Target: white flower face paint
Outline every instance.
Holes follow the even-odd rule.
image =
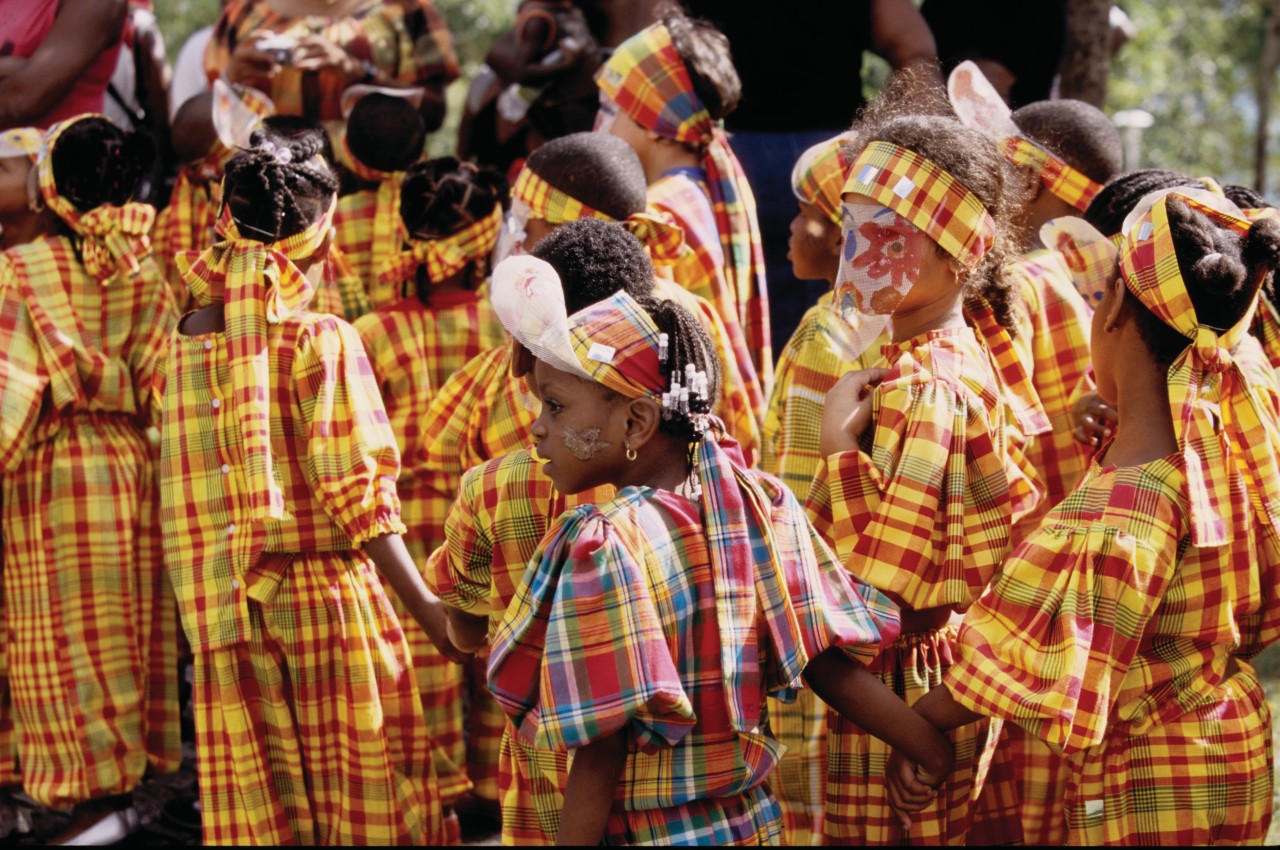
[[[562,428],[560,438],[563,445],[577,460],[585,462],[591,460],[602,451],[610,447],[612,443],[600,439],[601,429],[597,427],[591,427],[576,431],[566,424]]]
[[[867,315],[891,315],[920,277],[923,252],[932,242],[921,230],[888,208],[875,204],[844,203],[842,230],[844,237],[834,303],[842,315],[850,319],[855,312]]]
[[[527,235],[527,224],[531,216],[531,209],[522,201],[515,199],[505,217],[496,242],[492,263],[494,267],[509,257],[526,253],[525,246]]]

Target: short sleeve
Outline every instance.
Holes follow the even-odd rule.
[[[7,259],[0,257],[0,472],[9,471],[16,467],[26,452],[38,418],[49,378],[42,364],[35,330],[15,279],[15,270]]]
[[[572,750],[628,728],[644,750],[678,744],[697,722],[690,700],[683,688],[650,593],[643,568],[618,540],[610,524],[594,507],[585,507],[564,516],[532,559],[521,586],[493,640],[489,666],[489,686],[525,741],[540,749]]]
[[[307,470],[317,498],[334,521],[344,528],[356,547],[386,533],[404,533],[396,484],[399,471],[399,453],[369,361],[354,330],[342,320],[329,316],[316,316],[301,336],[293,365],[293,378],[296,400],[307,428]]]
[[[494,546],[490,531],[492,523],[484,502],[484,467],[476,467],[464,474],[458,496],[448,512],[444,525],[445,543],[433,553],[428,563],[427,581],[434,591],[447,605],[477,616],[489,616]]]

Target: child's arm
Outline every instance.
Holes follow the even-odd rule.
[[[487,641],[488,627],[489,621],[487,617],[474,615],[446,604],[447,633],[451,644],[461,652],[474,653],[483,648]]]
[[[886,766],[885,775],[892,807],[901,812],[917,811],[929,803],[933,796],[932,789],[922,781],[908,755],[898,750],[896,746]],[[912,710],[939,731],[947,731],[982,719],[982,715],[976,714],[955,701],[947,687],[943,685],[931,690],[913,705]]]
[[[436,648],[451,661],[462,664],[469,660],[469,655],[456,649],[449,639],[445,604],[428,589],[405,546],[400,534],[385,534],[365,542],[363,550],[374,562],[378,569],[410,613],[423,628]]]
[[[613,734],[575,750],[564,795],[557,846],[594,846],[601,842],[612,806],[613,799],[624,768],[628,751],[626,726]]]

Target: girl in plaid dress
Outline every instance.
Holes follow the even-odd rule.
[[[10,687],[23,789],[42,806],[76,809],[69,833],[89,843],[117,841],[139,824],[129,796],[148,770],[171,771],[179,766],[176,619],[161,559],[154,447],[147,437],[153,371],[176,317],[170,290],[148,257],[154,209],[128,201],[155,151],[148,140],[124,132],[101,116],[82,116],[51,127],[35,166],[39,206],[47,206],[49,230],[9,249],[0,261],[0,469],[3,473],[4,596]]]
[[[915,704],[919,713],[944,730],[982,715],[1005,717],[1067,755],[1071,763],[1063,813],[1067,844],[1259,844],[1268,831],[1273,784],[1269,704],[1248,660],[1280,636],[1280,574],[1276,530],[1280,493],[1276,413],[1260,400],[1236,356],[1264,284],[1280,262],[1280,226],[1268,219],[1252,223],[1231,202],[1203,191],[1181,188],[1149,195],[1126,217],[1113,271],[1093,321],[1092,342],[1098,391],[1120,414],[1114,439],[1103,447],[1078,487],[1018,548],[982,599],[964,617],[954,665],[937,690]],[[904,770],[893,775],[908,803],[918,791]]]
[[[774,479],[745,469],[733,443],[708,413],[719,377],[713,346],[693,315],[670,301],[637,301],[623,291],[568,317],[555,270],[535,258],[518,257],[499,265],[494,278],[494,304],[509,331],[535,356],[534,377],[543,410],[533,429],[546,472],[560,492],[571,493],[606,484],[618,489],[614,500],[564,514],[543,540],[492,643],[489,683],[524,740],[536,747],[573,752],[557,841],[584,844],[754,844],[780,841],[780,816],[765,782],[782,754],[769,729],[763,696],[800,687],[803,679],[860,723],[940,764],[951,764],[950,744],[910,721],[910,712],[852,656],[868,660],[896,629],[895,610],[882,595],[842,570],[802,517],[796,499]]]

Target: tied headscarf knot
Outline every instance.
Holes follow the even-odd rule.
[[[623,227],[640,241],[646,248],[653,263],[660,266],[673,264],[678,260],[685,243],[683,230],[667,213],[653,209],[630,215],[622,223]]]
[[[430,283],[440,283],[461,272],[469,263],[489,256],[494,250],[502,221],[502,208],[496,204],[490,213],[456,232],[445,236],[426,238],[409,237],[409,247],[390,256],[382,265],[378,274],[379,283],[386,286],[397,286],[411,279],[419,267],[425,265]]]
[[[1218,330],[1204,325],[1198,325],[1196,329],[1192,347],[1200,369],[1207,374],[1212,375],[1225,373],[1229,369],[1233,362],[1229,354],[1222,346]]]

